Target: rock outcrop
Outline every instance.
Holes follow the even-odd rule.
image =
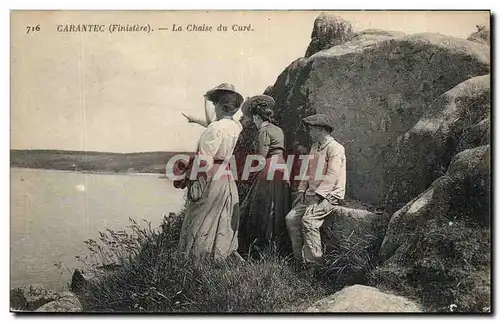
[[[311,37],[311,41],[306,51],[305,57],[309,57],[314,54],[322,50],[331,48],[332,47],[346,42],[352,39],[355,35],[354,30],[350,22],[347,21],[338,16],[322,13],[315,20]]]
[[[58,294],[58,299],[50,302],[36,309],[36,312],[80,312],[83,310],[80,302],[77,296],[70,292],[62,292]]]
[[[371,285],[417,299],[431,311],[488,311],[490,306],[490,245],[490,112],[491,108],[490,51],[485,30],[481,29],[468,40],[431,33],[407,35],[394,31],[366,30],[343,37],[324,37],[322,42],[311,42],[305,57],[293,61],[265,91],[277,102],[276,118],[285,133],[288,152],[295,153],[292,146],[310,146],[310,139],[300,119],[315,113],[324,113],[336,120],[333,136],[347,149],[347,197],[385,209],[383,214],[338,207],[337,212],[327,219],[322,228],[328,266],[326,270],[340,286],[358,283],[366,276]],[[320,17],[315,24],[313,35],[318,35],[322,25],[326,18]],[[350,30],[343,21],[340,30]],[[319,311],[329,311],[327,302]],[[346,271],[348,278],[339,276]]]
[[[414,232],[416,227],[424,223],[431,217],[439,213],[451,218],[470,217],[474,216],[473,220],[487,227],[490,221],[490,212],[489,197],[491,176],[490,171],[490,147],[488,145],[463,151],[455,156],[446,174],[435,181],[426,191],[410,202],[392,216],[381,248],[381,258],[389,258]]]
[[[386,203],[389,213],[400,208],[407,202],[425,190],[432,182],[443,174],[448,166],[452,157],[460,150],[478,146],[482,143],[487,143],[489,135],[490,97],[490,75],[483,75],[466,80],[440,96],[433,102],[414,126],[397,140],[395,161],[387,180],[391,183],[387,193]]]
[[[372,273],[373,285],[382,285],[405,294],[410,294],[425,299],[425,304],[434,310],[447,311],[449,305],[454,304],[457,311],[475,311],[482,312],[484,308],[490,307],[490,249],[491,245],[490,228],[490,147],[487,145],[463,151],[454,156],[445,175],[435,180],[427,190],[404,206],[391,217],[380,252],[380,258],[386,261]]]
[[[357,312],[362,313],[401,312],[423,312],[419,304],[407,298],[380,291],[376,288],[363,285],[354,285],[345,288],[338,292],[328,297],[318,301],[305,310],[306,312],[313,313],[340,312]]]
[[[39,307],[43,305],[52,301],[57,300],[58,296],[57,292],[47,289],[41,284],[33,284],[31,285],[27,285],[13,289],[10,293],[10,303],[11,309],[16,310],[21,310],[34,311]]]
[[[457,153],[462,151],[483,145],[486,145],[490,143],[490,118],[480,121],[480,122],[465,129],[461,136],[460,136],[456,150]]]
[[[288,150],[295,141],[307,146],[311,145],[308,135],[300,120],[304,117],[316,113],[327,113],[336,120],[334,137],[346,147],[348,179],[347,193],[353,198],[372,204],[384,203],[387,188],[391,186],[388,176],[393,167],[398,138],[410,130],[427,112],[437,98],[459,84],[473,77],[488,74],[490,69],[490,51],[488,46],[462,39],[436,34],[419,34],[404,36],[393,32],[369,31],[359,33],[352,40],[318,52],[308,58],[299,58],[288,66],[267,91],[277,102],[276,118],[285,132]]]
[[[355,235],[358,237],[363,237],[369,235],[374,235],[378,220],[380,220],[381,216],[365,209],[357,209],[340,206],[333,206],[334,209],[332,213],[325,221],[323,227],[329,231],[329,235],[332,240],[339,241],[346,237],[341,234]]]
[[[12,289],[10,293],[10,304],[11,310],[23,312],[24,311],[55,312],[78,312],[82,311],[82,306],[76,295],[70,292],[57,292],[47,289],[41,284],[32,284]]]
[[[81,271],[77,269],[76,268],[73,274],[70,286],[70,290],[75,293],[79,293],[86,289],[90,283],[88,278],[87,277],[83,275]]]
[[[484,26],[477,26],[479,30],[473,33],[467,38],[468,40],[484,44],[490,45],[490,35],[491,33],[489,28],[485,28]]]

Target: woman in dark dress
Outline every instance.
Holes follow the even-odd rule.
[[[277,164],[286,164],[283,156],[285,145],[283,130],[274,124],[273,113],[275,103],[272,97],[265,95],[259,95],[247,99],[242,106],[242,111],[245,116],[251,117],[258,130],[258,134],[255,143],[255,153],[262,156],[266,159],[266,165],[263,170],[258,173],[249,191],[240,208],[240,227],[239,231],[240,241],[240,253],[248,253],[251,247],[263,248],[273,242],[277,245],[280,250],[289,250],[290,243],[286,226],[285,217],[291,208],[290,180],[283,180],[283,170],[276,170],[273,180],[268,180],[267,176],[272,157],[277,158]]]

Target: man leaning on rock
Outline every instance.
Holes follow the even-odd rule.
[[[331,119],[326,114],[316,114],[303,119],[303,123],[309,127],[309,133],[313,141],[305,174],[299,185],[296,198],[293,204],[293,209],[286,215],[286,222],[289,234],[292,241],[293,252],[296,259],[303,263],[317,265],[324,265],[320,232],[320,228],[327,216],[332,212],[334,205],[338,205],[344,198],[346,181],[346,160],[344,147],[331,136],[333,127]]]

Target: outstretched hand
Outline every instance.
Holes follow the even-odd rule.
[[[194,122],[192,116],[189,115],[182,112],[181,113],[188,121],[190,123]]]

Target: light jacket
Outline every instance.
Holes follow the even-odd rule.
[[[343,200],[345,195],[346,177],[346,159],[344,147],[333,138],[329,138],[324,144],[314,143],[310,152],[310,159],[307,163],[307,177],[301,181],[298,188],[298,192],[305,192],[305,194],[311,196],[316,194],[326,199],[332,203],[337,199]],[[325,162],[320,161],[321,159]]]

